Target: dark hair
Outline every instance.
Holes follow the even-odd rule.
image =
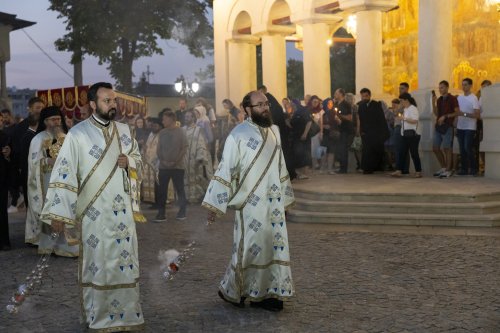
[[[363,88],[360,90],[360,94],[368,93],[371,97],[371,91],[367,88]]]
[[[403,86],[409,89],[410,86],[409,85],[407,82],[402,82],[398,85],[401,86]]]
[[[31,108],[34,104],[39,102],[40,103],[44,104],[44,103],[41,98],[37,97],[33,97],[29,99],[28,103],[28,107]]]
[[[179,99],[180,101],[184,101],[187,102],[187,98],[185,97],[180,97]]]
[[[473,80],[469,78],[465,78],[461,81],[464,82],[464,81],[466,82],[470,85],[473,85]]]
[[[410,103],[411,104],[415,106],[416,108],[417,104],[415,100],[411,95],[412,94],[406,93],[404,93],[400,95],[399,98],[400,99],[408,100]]]
[[[164,113],[168,111],[172,111],[172,109],[168,107],[167,107],[163,109],[158,113],[158,117],[160,120],[160,122],[162,118]]]
[[[447,87],[449,87],[449,82],[445,80],[441,80],[443,81],[439,82],[439,85],[443,84],[444,85]]]
[[[343,88],[339,88],[335,91],[338,91],[341,95],[345,97],[346,93],[344,89]]]
[[[398,99],[393,99],[391,102],[395,104],[400,104],[400,100]]]
[[[167,108],[161,112],[161,117],[168,117],[174,120],[177,120],[176,115],[171,109]]]
[[[481,86],[486,85],[490,86],[491,84],[492,86],[492,82],[489,80],[484,80],[481,82]]]
[[[229,99],[225,99],[221,102],[224,104],[226,104],[230,107],[229,108],[235,107],[234,106],[233,102]]]
[[[244,97],[242,101],[242,105],[245,110],[246,110],[247,107],[252,107],[252,105],[251,98],[252,94],[256,93],[256,91],[252,91],[248,93],[244,96]]]
[[[11,115],[11,111],[9,109],[5,108],[6,109],[2,109],[0,112],[0,113],[5,114]]]
[[[87,93],[88,100],[91,101],[97,102],[97,93],[100,88],[102,88],[113,89],[112,84],[105,82],[99,82],[94,84],[89,88],[89,89]]]

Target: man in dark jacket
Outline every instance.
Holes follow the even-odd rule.
[[[10,165],[10,155],[11,151],[10,144],[10,139],[3,130],[3,124],[2,120],[3,116],[0,116],[0,139],[0,250],[10,250],[9,230],[7,209]]]
[[[383,165],[385,150],[384,143],[389,137],[390,133],[385,119],[384,112],[381,105],[378,101],[371,100],[371,90],[364,88],[360,90],[361,97],[361,101],[358,103],[359,107],[358,111],[360,124],[360,132],[362,140],[362,160],[361,165],[364,174],[371,174],[375,171],[379,171],[383,170]]]

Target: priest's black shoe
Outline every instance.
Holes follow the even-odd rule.
[[[271,298],[258,302],[250,302],[250,306],[253,307],[263,308],[263,309],[274,312],[282,311],[283,309],[283,301],[277,299]]]
[[[219,292],[218,290],[218,294],[221,299],[231,304],[236,307],[243,308],[245,307],[244,300],[245,302],[245,298],[242,297],[240,300],[240,303],[233,302],[226,299],[220,290]]]

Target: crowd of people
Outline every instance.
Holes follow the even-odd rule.
[[[274,311],[283,309],[282,299],[294,293],[290,268],[285,210],[294,202],[291,181],[310,178],[311,170],[332,175],[349,173],[349,152],[354,155],[357,171],[364,174],[390,171],[389,176],[400,177],[409,173],[410,156],[415,170],[414,177],[423,177],[419,151],[421,127],[418,107],[405,82],[400,84],[400,95],[388,107],[385,102],[373,100],[369,88],[360,89],[360,101],[356,103],[354,95],[340,88],[328,99],[308,95],[301,101],[284,98],[279,102],[264,86],[247,94],[238,107],[228,98],[222,102],[223,112],[218,112],[204,99],[199,97],[190,108],[185,98],[180,98],[178,111],[166,107],[155,117],[137,118],[132,125],[112,121],[117,112],[116,97],[111,84],[101,82],[90,86],[88,111],[78,125],[74,118],[69,120],[58,107],[47,106],[37,97],[30,99],[27,118],[16,123],[9,110],[2,110],[0,120],[0,250],[9,250],[8,213],[15,212],[21,202],[26,206],[25,242],[37,247],[39,253],[80,258],[84,317],[90,328],[123,327],[139,327],[143,321],[139,300],[136,222],[145,222],[140,210],[141,175],[147,168],[153,179],[154,189],[150,208],[158,210],[154,222],[166,222],[166,205],[169,201],[169,183],[173,183],[173,197],[179,208],[175,219],[186,220],[188,204],[200,204],[208,210],[207,222],[212,223],[230,207],[236,211],[232,259],[219,288],[219,297],[240,308],[248,297],[252,306]],[[456,169],[456,175],[479,175],[481,128],[481,99],[471,92],[472,80],[467,78],[462,81],[463,94],[457,97],[450,94],[448,81],[439,82],[439,97],[432,91],[433,112],[436,117],[433,150],[441,168],[433,175],[442,178],[450,177]],[[137,317],[114,319],[118,310],[132,313]],[[93,305],[115,300],[106,310]],[[486,88],[492,82],[484,81],[481,86]]]

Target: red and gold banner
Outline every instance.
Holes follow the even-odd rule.
[[[74,87],[70,87],[37,91],[37,96],[41,98],[45,105],[50,106],[56,106],[62,109],[68,118],[74,118],[81,121],[81,110],[88,108],[88,92],[89,86],[76,86]],[[120,92],[116,92],[117,96],[117,107],[118,111],[115,120],[131,124],[133,124],[138,117],[146,117],[146,108],[145,99],[139,96],[131,95]]]
[[[68,88],[63,88],[63,97],[64,95],[63,101],[64,109],[67,111],[72,111],[76,108],[77,102],[77,87],[70,87]]]

